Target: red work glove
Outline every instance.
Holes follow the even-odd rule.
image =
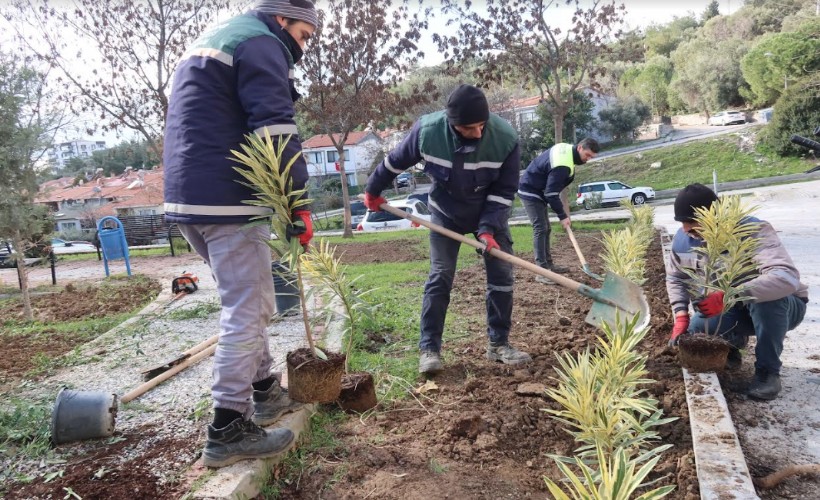
[[[688,314],[683,314],[675,316],[674,325],[672,331],[669,342],[668,343],[670,347],[677,345],[678,339],[679,336],[687,332],[690,322],[690,318]]]
[[[485,244],[485,248],[483,252],[485,254],[489,254],[490,250],[495,249],[500,250],[500,246],[494,238],[494,235],[489,233],[481,233],[478,235],[478,239]]]
[[[716,291],[707,295],[704,299],[697,303],[698,310],[706,317],[712,317],[720,314],[723,312],[724,304],[724,292],[720,291]]]
[[[311,212],[308,210],[297,210],[293,212],[294,219],[294,223],[301,221],[304,225],[304,229],[300,231],[301,227],[296,226],[297,230],[293,232],[298,235],[300,243],[303,247],[307,248],[313,236],[313,229],[311,216]]]
[[[372,211],[376,211],[376,212],[381,210],[380,205],[388,202],[386,199],[380,195],[374,195],[368,192],[365,193],[364,203],[367,208]]]

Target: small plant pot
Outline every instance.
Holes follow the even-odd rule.
[[[358,372],[354,373],[343,374],[341,382],[341,392],[337,402],[344,411],[362,413],[375,407],[378,403],[375,390],[375,386],[373,378],[371,374],[367,372]]]
[[[288,394],[291,399],[304,403],[329,403],[337,400],[341,392],[341,379],[344,369],[345,355],[326,351],[327,360],[323,360],[317,357],[307,348],[301,348],[288,353],[286,360],[288,379]]]
[[[723,370],[726,364],[728,354],[731,348],[731,344],[719,337],[702,333],[697,333],[690,335],[682,335],[679,341],[679,349],[678,356],[681,366],[693,372],[711,372]]]
[[[297,287],[296,282],[297,278],[295,273],[291,273],[287,265],[281,262],[275,261],[272,264],[272,274],[274,285],[276,310],[279,315],[284,317],[298,315],[301,304],[298,285]]]

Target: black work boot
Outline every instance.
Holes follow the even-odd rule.
[[[766,400],[772,400],[776,398],[782,387],[779,374],[760,369],[756,369],[754,378],[747,392],[747,395],[755,399]]]
[[[252,418],[253,422],[258,425],[263,427],[273,424],[279,417],[285,413],[296,411],[302,407],[302,403],[291,400],[288,395],[287,390],[281,387],[278,380],[274,379],[273,383],[266,391],[253,391],[254,412]]]
[[[243,459],[273,457],[287,450],[294,441],[294,435],[291,430],[284,428],[279,428],[266,431],[252,422],[242,418],[238,418],[226,426],[218,430],[209,424],[207,431],[207,439],[203,454],[203,462],[206,467],[221,467],[229,465]]]
[[[742,365],[742,355],[739,349],[732,347],[728,354],[725,369],[730,371],[734,371],[740,369]]]

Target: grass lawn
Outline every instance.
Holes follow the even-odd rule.
[[[723,182],[801,173],[814,166],[813,162],[794,157],[782,157],[760,153],[753,146],[757,129],[745,130],[719,137],[609,158],[577,167],[575,181],[569,189],[571,194],[577,193],[577,185],[586,182],[613,179],[632,185],[650,186],[656,190],[680,188],[693,182],[700,182],[708,185],[712,183],[712,172],[716,169],[718,181]],[[650,167],[655,162],[661,162],[661,168]]]

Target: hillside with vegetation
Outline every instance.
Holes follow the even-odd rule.
[[[755,127],[724,135],[656,149],[600,159],[576,168],[575,182],[569,189],[571,193],[575,193],[579,184],[586,182],[613,179],[632,185],[649,186],[657,190],[678,188],[692,182],[711,183],[714,170],[720,182],[724,182],[801,173],[814,167],[818,162],[812,155],[784,157],[769,151],[759,144],[759,137],[763,135],[764,127]]]

